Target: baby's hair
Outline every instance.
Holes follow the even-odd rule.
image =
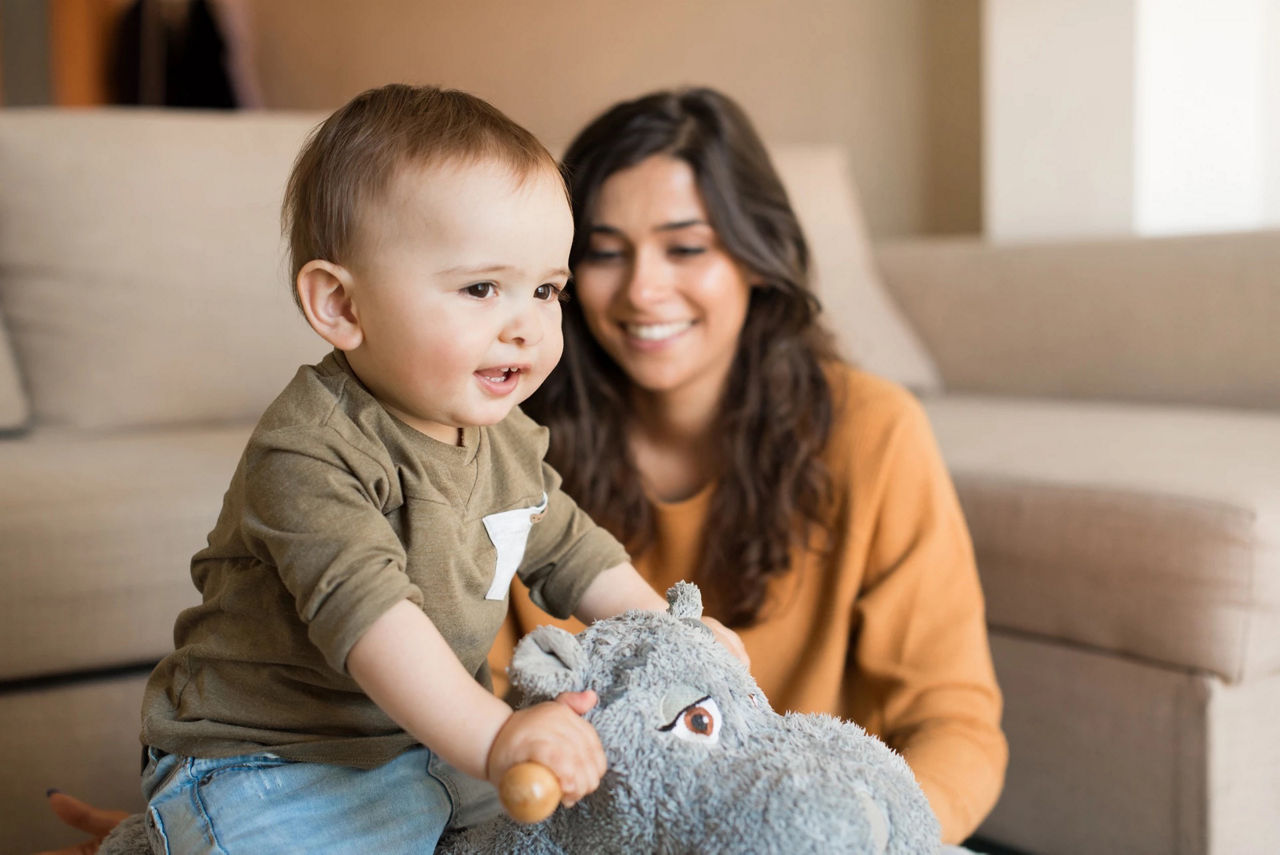
[[[290,244],[290,287],[299,303],[293,284],[301,268],[314,258],[344,264],[352,251],[360,218],[367,206],[381,198],[396,171],[409,164],[422,166],[452,162],[473,163],[490,160],[505,164],[520,178],[542,170],[559,175],[555,159],[531,133],[483,100],[468,93],[431,86],[392,84],[361,93],[326,119],[310,135],[294,163],[282,204],[282,226]]]

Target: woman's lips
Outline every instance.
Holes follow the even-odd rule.
[[[677,337],[692,327],[694,322],[690,320],[655,323],[622,323],[622,328],[627,337],[643,346],[652,346],[659,345]]]

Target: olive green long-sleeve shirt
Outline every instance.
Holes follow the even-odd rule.
[[[379,765],[416,743],[367,698],[344,668],[349,650],[377,618],[405,598],[422,607],[468,671],[488,686],[487,652],[505,617],[510,576],[517,572],[546,610],[566,617],[598,572],[628,560],[617,540],[594,524],[560,489],[559,475],[543,462],[547,432],[517,410],[497,425],[464,429],[461,446],[450,446],[420,434],[387,413],[357,380],[343,356],[336,352],[315,366],[305,366],[261,418],[240,460],[207,546],[193,557],[190,574],[204,601],[178,616],[174,651],[154,670],[144,695],[142,741],[183,756],[218,757],[265,751],[290,759],[368,767]]]

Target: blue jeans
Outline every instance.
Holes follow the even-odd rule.
[[[268,753],[217,759],[187,758],[150,750],[141,785],[148,801],[147,826],[154,853],[214,853],[218,855],[260,855],[264,853],[430,853],[445,827],[463,827],[490,817],[498,810],[494,789],[453,769],[420,746],[373,770],[283,760]]]

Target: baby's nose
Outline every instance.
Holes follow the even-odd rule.
[[[504,327],[499,337],[502,341],[522,346],[530,346],[538,344],[541,340],[543,335],[541,321],[536,311],[531,308],[515,312]]]

